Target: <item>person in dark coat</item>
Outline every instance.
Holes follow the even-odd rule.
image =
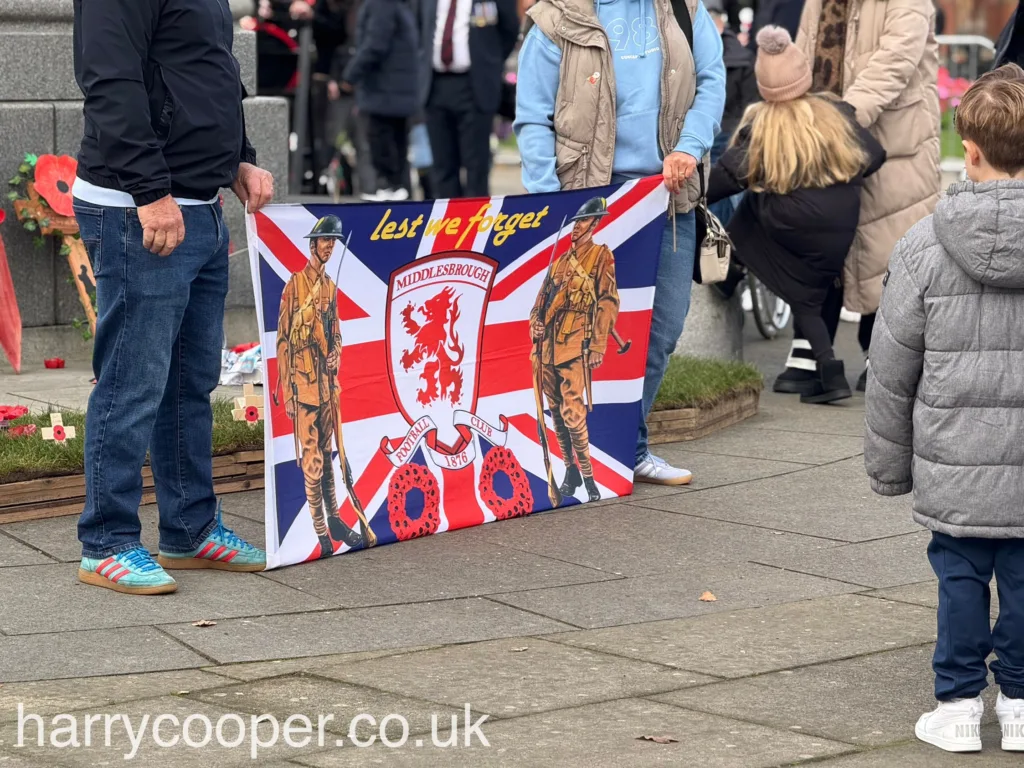
[[[366,115],[369,123],[370,148],[379,186],[375,193],[363,193],[364,200],[407,200],[410,193],[405,183],[408,146],[409,118],[418,111],[420,93],[417,52],[419,44],[415,15],[405,0],[374,0],[362,3],[357,18],[357,48],[344,71],[342,89],[355,91],[358,108]]]
[[[1010,63],[1024,66],[1024,16],[1019,5],[1016,9],[999,36],[996,45],[996,53],[993,68],[997,68]]]
[[[725,151],[740,122],[746,107],[760,99],[754,72],[755,55],[741,43],[735,32],[726,23],[726,6],[722,0],[705,0],[704,5],[711,16],[722,38],[723,50],[723,60],[726,70],[726,102],[720,128],[710,152],[712,163],[716,162]],[[735,208],[733,199],[726,198],[710,206],[710,211],[724,223],[728,222]]]
[[[768,26],[759,33],[756,71],[759,90],[764,101],[747,110],[734,140],[712,171],[708,195],[710,202],[747,190],[728,226],[738,260],[752,271],[769,289],[792,306],[796,324],[810,344],[816,360],[816,386],[800,397],[803,402],[826,403],[852,396],[842,361],[836,360],[822,310],[831,285],[839,278],[858,225],[862,180],[882,166],[885,156],[882,146],[857,124],[853,108],[825,95],[808,94],[812,78],[808,59],[793,43],[787,30]]]
[[[792,38],[796,38],[805,0],[762,0],[758,6],[751,26],[749,48],[755,54],[757,50],[757,36],[761,29],[769,25],[779,26],[787,30]]]

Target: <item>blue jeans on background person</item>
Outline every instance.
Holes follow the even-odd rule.
[[[936,698],[942,702],[957,698],[975,698],[987,685],[987,658],[994,649],[998,659],[990,665],[995,680],[1007,698],[1024,698],[1024,539],[957,538],[934,531],[928,549],[929,560],[939,580],[938,631],[933,660]],[[990,620],[990,583],[994,573],[997,581],[999,602],[999,616],[993,629]]]
[[[742,192],[721,200],[708,206],[709,211],[716,216],[723,225],[727,225],[738,205],[739,201],[742,197]],[[726,150],[731,139],[731,133],[719,132],[710,151],[710,162],[714,165]]]
[[[643,391],[643,420],[640,425],[635,463],[639,463],[648,452],[648,431],[646,422],[668,366],[669,360],[683,331],[690,304],[696,244],[696,215],[692,211],[686,214],[675,214],[675,247],[673,247],[673,221],[670,217],[663,232],[655,292]]]
[[[98,206],[75,200],[75,215],[96,276],[98,318],[93,357],[96,380],[86,415],[85,455],[86,503],[77,528],[85,557],[102,558],[139,547],[141,528],[138,511],[142,495],[142,470],[148,449],[160,513],[160,550],[170,553],[191,553],[215,527],[216,500],[212,478],[212,412],[210,395],[219,382],[225,300],[228,288],[228,233],[219,204],[182,206],[186,238],[168,257],[158,256],[143,248],[143,233],[136,209]]]

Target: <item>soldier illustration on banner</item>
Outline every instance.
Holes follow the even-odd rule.
[[[587,415],[593,408],[592,371],[601,366],[618,316],[619,304],[613,251],[605,245],[594,242],[593,235],[600,222],[609,212],[605,198],[595,197],[585,203],[569,221],[572,227],[570,248],[563,255],[556,256],[561,229],[552,249],[551,263],[530,315],[530,328],[533,347],[534,384],[538,410],[539,437],[543,451],[552,506],[558,506],[564,497],[574,496],[582,484],[590,501],[601,499],[591,463]],[[558,486],[552,468],[543,411],[545,397],[549,405],[555,433],[565,466],[565,475]]]
[[[296,460],[302,470],[309,510],[320,545],[320,557],[329,557],[335,553],[335,541],[353,548],[374,546],[376,541],[355,491],[353,477],[344,449],[338,373],[341,362],[342,339],[337,306],[337,283],[326,272],[326,267],[343,235],[341,219],[329,214],[318,220],[307,237],[310,256],[307,265],[288,280],[281,297],[277,339],[278,384],[287,417],[292,421]],[[356,532],[342,520],[337,499],[332,457],[332,436],[336,443],[342,472],[349,499],[359,519],[360,531]]]

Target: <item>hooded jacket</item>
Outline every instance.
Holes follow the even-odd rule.
[[[362,3],[357,16],[356,49],[344,70],[343,79],[356,86],[356,99],[358,107],[366,114],[400,118],[412,116],[419,107],[418,59],[409,53],[418,49],[419,42],[415,14],[405,0],[376,0]]]
[[[874,492],[884,495],[914,494],[914,519],[931,530],[959,537],[1024,538],[1024,238],[1024,181],[1005,180],[978,184],[969,181],[952,186],[934,214],[918,224],[897,245],[890,263],[872,340],[867,395],[865,462]]]
[[[541,0],[527,12],[534,23],[520,52],[515,127],[522,157],[524,187],[532,193],[602,186],[618,180],[662,173],[663,157],[676,150],[700,159],[709,151],[718,128],[725,99],[721,41],[713,22],[698,0],[687,0],[695,35],[692,53],[668,0]],[[696,174],[674,203],[680,213],[692,210],[701,192]]]

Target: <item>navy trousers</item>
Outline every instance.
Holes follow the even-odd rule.
[[[934,531],[928,550],[929,560],[939,580],[938,633],[933,662],[936,698],[941,701],[976,697],[987,685],[987,659],[994,649],[997,659],[991,666],[991,670],[1004,695],[1010,698],[1024,698],[1024,539],[956,538]],[[999,616],[993,628],[990,619],[990,583],[994,573],[997,581],[999,604]]]

